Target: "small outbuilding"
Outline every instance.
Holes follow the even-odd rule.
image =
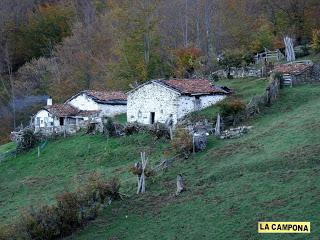
[[[313,62],[308,60],[304,60],[306,61],[297,61],[285,64],[282,64],[276,65],[272,72],[281,74],[283,79],[282,81],[282,85],[288,86],[292,86],[303,83],[304,82],[309,82],[312,78]]]
[[[74,107],[68,104],[52,104],[52,100],[50,97],[47,101],[47,106],[45,106],[36,113],[33,118],[33,122],[36,133],[41,130],[49,132],[60,132],[66,130],[72,129],[75,131],[86,124],[89,119],[96,120],[101,112],[99,111],[84,111]]]
[[[68,99],[65,103],[83,111],[99,111],[99,117],[112,117],[121,114],[126,113],[127,109],[127,96],[124,92],[118,91],[104,91],[84,90]]]
[[[215,86],[207,79],[171,79],[169,80],[152,80],[147,82],[128,92],[127,117],[127,122],[136,122],[142,124],[153,124],[157,122],[162,123],[171,123],[174,125],[181,119],[191,112],[197,111],[213,105],[222,100],[230,93],[221,87]]]

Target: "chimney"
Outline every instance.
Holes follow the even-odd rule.
[[[49,96],[47,99],[47,106],[52,106],[52,98]]]

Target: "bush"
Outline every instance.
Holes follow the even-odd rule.
[[[24,233],[32,239],[54,239],[62,234],[59,228],[59,218],[55,206],[44,206],[37,210],[31,208],[27,210],[24,210],[21,217],[21,221],[19,225],[22,230],[20,231]]]
[[[320,53],[320,30],[314,30],[312,36],[312,48],[314,51],[318,53],[319,51]]]
[[[48,239],[46,240],[60,239],[69,235],[88,221],[97,217],[98,212],[102,205],[111,200],[115,200],[120,198],[119,190],[121,185],[119,183],[115,178],[110,181],[104,181],[99,174],[91,174],[88,178],[83,187],[79,188],[76,192],[64,192],[56,197],[57,201],[55,205],[46,205],[41,207],[37,210],[32,207],[22,212],[20,220],[15,225],[7,227],[4,230],[0,229],[0,240],[5,239],[10,239],[9,236],[13,239]]]
[[[139,126],[137,124],[129,123],[124,127],[125,136],[126,135],[132,135],[139,132]]]
[[[218,103],[218,106],[223,117],[231,117],[233,123],[231,124],[236,125],[239,120],[240,115],[246,108],[246,104],[240,100],[235,98],[231,99],[227,99]]]
[[[34,133],[35,132],[31,129],[27,128],[23,130],[22,129],[22,134],[20,139],[18,142],[17,147],[16,149],[18,153],[25,152],[26,152],[34,148],[39,142],[41,138],[41,136]]]
[[[116,136],[116,128],[114,124],[112,119],[111,118],[107,118],[107,119],[103,126],[103,134],[109,137]]]
[[[184,154],[186,158],[192,153],[193,148],[193,144],[192,137],[186,129],[180,128],[182,129],[177,129],[173,138],[172,143],[173,148],[179,153]]]
[[[160,123],[157,123],[152,126],[151,127],[149,131],[151,135],[155,136],[158,139],[163,138],[170,139],[170,131],[168,127],[164,124]]]

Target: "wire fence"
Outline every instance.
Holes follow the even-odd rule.
[[[3,153],[0,153],[0,163],[1,163],[7,159],[9,158],[16,157],[18,153],[16,149],[13,149],[15,150],[11,150]],[[43,150],[47,145],[48,144],[48,140],[45,140],[45,141],[39,144],[38,148],[39,150]]]

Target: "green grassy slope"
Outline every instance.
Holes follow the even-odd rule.
[[[211,138],[208,150],[182,162],[176,162],[173,167],[155,179],[153,183],[147,180],[147,194],[141,197],[133,196],[125,201],[115,203],[109,208],[104,211],[100,217],[83,230],[79,232],[70,239],[86,239],[189,239],[318,239],[320,232],[320,221],[319,217],[320,207],[320,125],[319,121],[320,111],[320,85],[311,84],[283,90],[279,102],[267,110],[256,119],[249,122],[253,127],[250,133],[239,139],[222,141]],[[311,235],[277,235],[257,235],[257,221],[311,221]],[[180,172],[184,175],[188,190],[178,197],[174,197],[175,187],[175,178]]]
[[[107,139],[101,136],[97,136],[81,135],[50,142],[42,152],[40,158],[38,158],[36,149],[26,154],[18,156],[0,163],[0,223],[6,223],[12,221],[22,208],[32,205],[38,205],[54,201],[54,195],[61,193],[65,189],[72,190],[76,184],[81,183],[87,174],[94,171],[98,171],[107,178],[118,176],[124,182],[122,191],[132,191],[136,180],[128,171],[129,167],[133,165],[139,158],[141,149],[149,153],[150,161],[153,163],[157,162],[162,156],[163,149],[168,145],[163,141],[159,141],[155,142],[151,136],[141,134],[124,138],[117,138]]]
[[[9,151],[14,150],[16,146],[15,143],[11,142],[12,143],[3,144],[5,145],[0,145],[0,154],[5,153]]]

